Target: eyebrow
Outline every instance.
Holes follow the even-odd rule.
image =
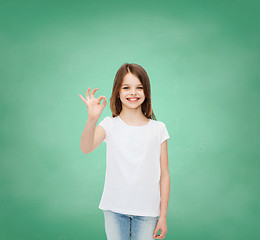
[[[122,84],[125,85],[131,85],[129,84]],[[137,86],[141,85],[143,84],[139,84]]]

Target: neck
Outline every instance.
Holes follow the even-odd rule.
[[[119,115],[119,117],[123,119],[127,119],[130,122],[142,121],[147,118],[146,117],[142,112],[141,110],[141,106],[140,108],[132,109],[122,109],[122,110]]]

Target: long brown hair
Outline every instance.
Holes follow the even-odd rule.
[[[133,74],[139,79],[143,86],[144,91],[145,99],[141,106],[142,112],[147,118],[157,120],[154,113],[152,109],[151,100],[151,96],[150,81],[147,73],[144,69],[144,68],[137,64],[132,63],[132,64],[128,63],[125,63],[120,67],[115,76],[113,87],[112,94],[110,98],[110,108],[112,113],[112,117],[115,117],[120,114],[120,113],[122,109],[122,104],[119,95],[119,93],[124,77],[127,73],[131,73]]]

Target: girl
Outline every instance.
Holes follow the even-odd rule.
[[[108,240],[123,240],[130,239],[131,235],[133,240],[140,240],[163,239],[167,232],[167,225],[166,221],[170,187],[170,179],[168,167],[168,160],[167,139],[170,138],[165,124],[161,121],[157,121],[152,109],[151,100],[150,80],[145,70],[139,64],[131,64],[125,63],[119,68],[114,79],[112,95],[110,99],[110,108],[112,112],[112,117],[106,117],[96,126],[98,120],[107,103],[106,99],[103,95],[96,99],[94,95],[98,88],[93,89],[89,98],[90,87],[86,94],[86,99],[79,95],[87,107],[88,117],[86,125],[83,131],[80,144],[82,152],[86,154],[91,152],[97,148],[103,141],[107,144],[106,167],[106,171],[105,182],[103,192],[99,207],[104,212],[105,229],[106,235]],[[103,104],[99,104],[103,98]],[[159,229],[161,233],[157,235]]]

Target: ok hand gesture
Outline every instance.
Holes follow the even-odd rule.
[[[93,119],[98,120],[101,114],[107,103],[106,98],[105,96],[101,96],[96,99],[94,95],[94,93],[99,89],[97,88],[93,89],[91,93],[91,99],[89,96],[90,89],[89,87],[86,93],[86,99],[79,94],[80,97],[86,105],[87,107],[88,117],[89,119]],[[102,99],[104,99],[102,104],[100,106],[100,103]]]

